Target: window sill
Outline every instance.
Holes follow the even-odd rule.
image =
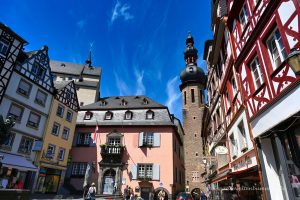
[[[26,126],[33,129],[38,130],[38,127],[40,126],[35,126],[28,124],[26,124]]]
[[[29,94],[25,95],[27,94],[21,93],[21,92],[17,90],[17,93],[21,96],[25,97],[25,98],[29,99]]]

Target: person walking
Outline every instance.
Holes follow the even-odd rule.
[[[127,184],[126,187],[124,189],[124,194],[123,192],[124,198],[124,199],[129,200],[130,196],[129,192],[129,188]]]
[[[93,182],[90,187],[88,191],[86,199],[89,200],[95,200],[96,199],[95,194],[96,196],[96,190],[95,183]]]

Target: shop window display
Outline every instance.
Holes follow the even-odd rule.
[[[15,169],[4,167],[2,167],[0,171],[0,188],[3,189],[24,189],[24,184],[26,179],[27,173],[27,172],[17,170],[19,169]]]

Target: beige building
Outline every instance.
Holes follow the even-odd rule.
[[[67,81],[74,80],[77,90],[77,94],[78,98],[79,106],[82,106],[97,102],[100,97],[100,92],[101,68],[92,66],[91,57],[91,52],[89,52],[89,55],[85,65],[66,62],[62,61],[58,61],[50,60],[50,66],[54,81]]]
[[[41,151],[37,154],[35,162],[39,169],[37,180],[35,188],[35,192],[50,193],[57,193],[62,185],[64,181],[65,174],[67,167],[69,152],[71,148],[73,140],[77,117],[77,113],[79,108],[76,91],[76,87],[74,81],[61,81],[54,83],[57,92],[52,101],[51,107],[43,139],[43,143],[41,143]]]
[[[182,82],[180,88],[183,99],[183,128],[185,133],[184,138],[184,147],[185,169],[186,191],[191,192],[196,200],[199,198],[200,190],[204,191],[203,179],[202,181],[201,175],[204,170],[202,166],[203,154],[203,148],[201,135],[202,127],[202,120],[205,108],[204,92],[205,86],[205,75],[202,69],[198,67],[196,62],[198,57],[198,52],[196,48],[194,48],[194,42],[193,38],[189,32],[186,42],[187,47],[184,53],[184,58],[186,62],[186,67],[181,71],[180,78]]]

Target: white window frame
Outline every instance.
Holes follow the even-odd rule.
[[[146,113],[146,119],[154,119],[154,112],[152,110],[148,110]]]
[[[153,164],[138,164],[138,178],[143,179],[143,178],[152,179],[153,175]]]
[[[11,117],[17,122],[21,122],[24,110],[24,107],[17,105],[19,104],[12,103],[8,112],[7,117],[8,118],[9,116],[13,116]],[[16,115],[16,113],[12,113],[12,109],[14,108],[17,108],[21,110],[20,115]]]
[[[31,152],[33,145],[34,139],[24,136],[23,135],[19,145],[18,152],[20,153],[29,155]]]
[[[60,147],[58,153],[58,159],[59,161],[63,161],[65,156],[65,149]]]
[[[149,146],[153,146],[154,142],[154,133],[152,132],[144,132],[143,135],[143,145]]]
[[[111,120],[113,117],[113,113],[109,111],[108,110],[105,114],[105,120]]]
[[[86,169],[87,165],[87,163],[83,162],[74,162],[72,166],[72,176],[84,176],[85,174]]]
[[[241,28],[243,32],[248,22],[249,13],[245,2],[244,5],[243,5],[241,10],[239,14],[239,20],[241,27]]]
[[[73,118],[73,112],[69,110],[67,112],[66,119],[68,122],[72,122]],[[69,116],[71,117],[68,117]]]
[[[36,103],[41,105],[44,106],[45,106],[45,105],[47,98],[48,95],[44,92],[39,89],[38,90],[36,94],[35,101]]]
[[[268,51],[271,59],[272,65],[274,70],[277,69],[286,58],[287,57],[287,53],[285,47],[283,43],[281,34],[277,28],[271,33],[271,34],[267,40],[266,44],[267,44]],[[273,41],[275,42],[275,46],[271,45],[271,41]],[[274,54],[275,50],[278,54],[278,56],[274,55],[275,53]],[[278,63],[275,62],[279,59],[280,62]],[[278,33],[278,35],[275,34]]]
[[[62,118],[63,118],[64,114],[64,106],[60,105],[58,105],[56,113],[56,115]],[[60,114],[59,109],[62,108],[62,112]]]
[[[108,144],[112,146],[119,146],[121,143],[121,138],[119,137],[109,137],[108,140]]]
[[[0,40],[0,55],[5,56],[8,54],[10,48],[9,48],[11,43],[10,41],[3,37],[1,37]]]
[[[90,143],[91,134],[89,133],[79,133],[77,143],[79,145],[89,145]]]
[[[58,136],[60,131],[60,126],[62,126],[58,123],[54,122],[53,124],[51,133],[56,136]],[[54,132],[54,127],[57,126],[58,128],[57,127],[56,132]]]
[[[40,123],[41,117],[41,116],[33,112],[30,112],[29,118],[28,116],[27,126],[35,128],[38,128]],[[32,118],[33,116],[37,117],[37,121],[33,121]]]
[[[250,68],[254,84],[256,90],[257,89],[261,87],[261,86],[264,82],[263,74],[262,72],[258,58],[258,56],[256,56],[252,61],[250,64]]]
[[[46,154],[48,158],[53,158],[55,154],[55,150],[56,146],[52,144],[48,144],[48,145],[47,149]]]
[[[248,149],[248,145],[245,126],[244,120],[242,119],[238,124],[237,126],[238,138],[240,149],[241,153],[242,152]],[[243,131],[241,128],[242,125]]]
[[[91,119],[93,115],[93,113],[89,111],[85,112],[84,120],[91,120]]]
[[[68,140],[70,132],[70,129],[66,127],[63,128],[62,138]]]
[[[18,86],[17,91],[17,92],[23,96],[29,97],[31,90],[32,86],[33,85],[28,82],[22,79],[21,79]],[[26,88],[25,84],[26,86],[27,84],[28,90],[24,89]],[[21,86],[23,85],[21,84],[24,84],[25,88]]]
[[[127,120],[131,120],[132,119],[133,113],[130,111],[126,111],[125,114],[124,119]]]

